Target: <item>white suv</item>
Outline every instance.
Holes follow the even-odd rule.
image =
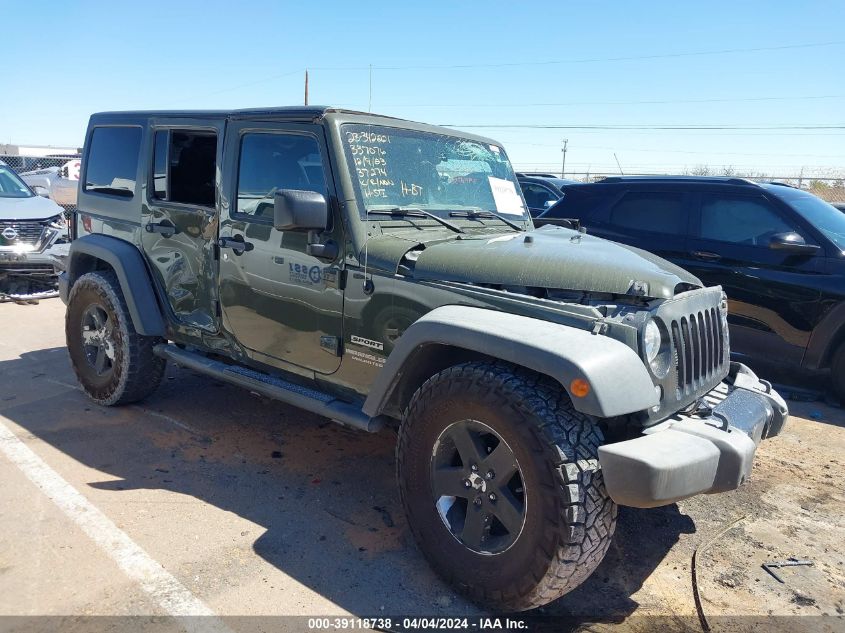
[[[0,160],[0,294],[17,295],[50,292],[56,289],[56,257],[66,250],[68,240],[67,225],[63,210],[56,202],[35,194],[12,169]]]

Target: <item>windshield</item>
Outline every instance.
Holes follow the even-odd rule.
[[[845,214],[813,194],[799,190],[781,187],[775,193],[786,202],[828,238],[841,251],[845,252]]]
[[[356,184],[366,211],[400,208],[416,208],[439,214],[464,210],[490,211],[517,219],[525,218],[527,212],[512,168],[503,149],[499,146],[458,137],[382,126],[347,124],[341,129],[347,158],[357,171]]]
[[[7,198],[28,198],[34,196],[28,188],[18,176],[10,169],[6,166],[0,164],[0,197]]]

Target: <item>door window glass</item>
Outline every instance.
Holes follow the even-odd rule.
[[[92,133],[85,171],[84,191],[89,191],[127,198],[131,198],[134,194],[142,133],[141,127],[116,126],[114,127],[96,127]]]
[[[217,137],[213,132],[175,129],[157,131],[155,136],[154,157],[154,197],[161,200],[205,206],[214,206],[215,196],[215,174]]]
[[[739,244],[764,246],[768,244],[768,238],[777,233],[794,231],[763,198],[706,195],[702,199],[700,237],[704,239]]]
[[[667,192],[629,192],[624,195],[620,201],[615,204],[611,211],[610,224],[618,228],[674,235],[686,235],[687,223],[687,215],[683,204],[684,194]]]
[[[290,189],[312,191],[326,195],[326,186],[322,160],[318,144],[314,137],[304,135],[263,133],[248,133],[242,137],[238,180],[237,203],[237,213],[271,222],[273,217],[274,195],[277,190]]]

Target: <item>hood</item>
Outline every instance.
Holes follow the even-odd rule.
[[[420,252],[413,270],[413,277],[420,280],[441,281],[596,292],[656,298],[672,298],[678,285],[683,284],[683,290],[703,285],[698,279],[683,269],[648,252],[564,228],[548,226],[534,231],[481,237],[474,236],[429,245]]]
[[[62,208],[50,199],[39,196],[34,196],[29,198],[14,198],[0,197],[0,221],[5,220],[39,220],[48,218],[62,213]]]

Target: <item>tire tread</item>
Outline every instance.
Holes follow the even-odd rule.
[[[515,409],[513,413],[536,422],[527,426],[535,441],[530,449],[553,469],[555,485],[553,493],[558,512],[555,520],[547,520],[544,531],[545,541],[536,551],[535,559],[529,566],[528,576],[503,592],[486,592],[481,588],[460,583],[458,578],[446,578],[476,600],[515,610],[526,610],[548,604],[581,584],[596,568],[608,550],[616,525],[617,507],[606,492],[596,452],[604,440],[601,431],[592,419],[574,410],[568,396],[558,383],[546,376],[500,361],[473,361],[449,368],[429,378],[414,394],[405,412],[397,446],[397,468],[401,473],[403,456],[414,438],[403,421],[420,415],[429,400],[467,388],[479,395]],[[422,537],[410,520],[410,528],[419,543]],[[400,482],[400,496],[407,511],[403,487]]]
[[[79,325],[71,322],[71,307],[80,293],[88,288],[100,297],[104,306],[111,306],[116,314],[118,322],[115,326],[119,331],[126,366],[110,393],[103,396],[91,392],[86,386],[83,377],[77,369],[76,361],[71,357],[71,364],[79,382],[88,396],[97,403],[106,406],[114,406],[132,403],[144,399],[156,390],[163,377],[167,361],[154,354],[153,347],[164,340],[159,337],[145,336],[137,333],[131,318],[126,301],[115,273],[111,271],[95,271],[83,275],[74,283],[69,296],[66,317],[66,332],[68,337],[74,335],[73,331]]]

